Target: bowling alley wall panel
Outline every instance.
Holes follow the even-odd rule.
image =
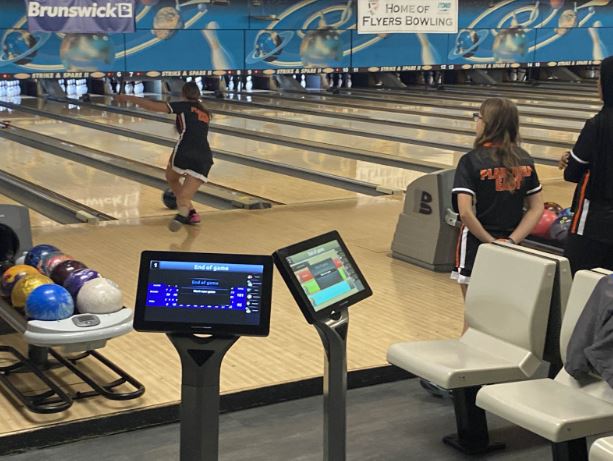
[[[593,0],[572,2],[561,0],[539,1],[513,0],[499,1],[459,0],[459,32],[454,34],[358,34],[356,30],[356,0],[137,0],[136,32],[128,34],[64,34],[27,32],[24,0],[0,0],[0,78],[60,78],[68,75],[78,77],[126,74],[130,77],[223,74],[227,72],[282,73],[381,70],[397,71],[436,68],[479,68],[510,67],[519,65],[548,66],[598,63],[613,46],[613,7],[608,0]]]

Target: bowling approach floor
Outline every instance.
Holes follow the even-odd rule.
[[[219,161],[216,166],[219,181],[288,204],[265,210],[203,211],[203,224],[171,235],[165,228],[169,214],[159,203],[159,191],[119,178],[111,179],[95,169],[82,169],[83,165],[62,161],[46,153],[17,145],[2,139],[0,145],[10,154],[6,165],[17,164],[21,175],[91,203],[111,203],[119,220],[98,225],[49,226],[47,218],[32,213],[35,243],[52,243],[110,278],[121,282],[127,306],[133,306],[139,254],[144,249],[215,252],[269,253],[280,247],[332,229],[340,231],[374,289],[374,296],[352,310],[348,349],[350,370],[359,370],[384,366],[387,346],[397,340],[449,338],[460,334],[462,305],[459,290],[446,274],[433,273],[390,258],[389,249],[403,197],[370,197],[329,186]],[[16,409],[5,392],[0,390],[0,404],[4,417],[0,419],[0,447],[3,437],[24,434],[41,427],[61,427],[72,422],[138,410],[159,408],[176,404],[179,397],[180,372],[175,351],[163,335],[132,333],[109,343],[104,353],[146,385],[147,391],[141,399],[127,402],[116,402],[100,399],[78,402],[63,415],[36,415]],[[222,392],[226,394],[313,378],[322,374],[322,351],[317,333],[304,322],[280,278],[276,276],[273,303],[272,329],[269,339],[243,338],[227,356],[222,372]],[[47,134],[163,166],[169,153],[167,148],[43,118],[16,113],[8,114],[16,125],[33,128]],[[327,156],[313,157],[302,152],[282,150],[286,155],[277,157],[285,162],[290,155],[330,172],[371,179],[380,177],[390,185],[398,181],[403,186],[423,173],[409,170],[399,172]],[[103,123],[114,123],[149,132],[172,131],[172,125],[138,118],[81,110],[81,115]],[[573,188],[563,182],[557,168],[540,165],[539,170],[547,199],[569,204]],[[267,153],[261,145],[235,139],[233,147]],[[2,338],[23,351],[23,343],[16,334]],[[450,157],[444,163],[453,166],[457,150],[439,153],[440,157]],[[54,370],[59,380],[80,387],[79,383]],[[121,202],[131,195],[133,199],[124,210]],[[428,132],[426,121],[424,136],[439,136]],[[277,129],[287,129],[280,118]],[[51,103],[45,106],[50,110],[58,106]],[[336,134],[342,145],[344,135]],[[347,109],[339,105],[338,114]]]

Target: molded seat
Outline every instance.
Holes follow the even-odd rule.
[[[554,380],[548,379],[525,382],[498,384],[482,387],[477,396],[477,405],[482,408],[546,438],[555,444],[573,443],[572,449],[567,446],[563,449],[554,445],[554,459],[587,459],[585,437],[613,432],[613,389],[597,375],[581,382],[577,381],[562,369]],[[565,362],[568,343],[578,319],[597,283],[610,272],[599,270],[577,272],[573,283],[560,334],[560,347]],[[573,454],[569,456],[569,449]]]
[[[496,383],[521,380],[535,373],[541,362],[536,356],[516,346],[486,335],[474,329],[469,329],[460,339],[435,341],[398,343],[389,348],[387,356],[389,362],[401,368],[409,370],[413,373],[446,389],[452,389],[480,385],[487,383]]]
[[[595,441],[590,450],[589,455],[589,461],[613,461],[613,437],[604,437],[606,438],[601,438]]]
[[[479,248],[466,299],[466,318],[469,328],[460,339],[450,340],[407,342],[393,344],[388,350],[387,358],[390,363],[447,389],[453,389],[458,435],[444,438],[445,442],[467,453],[479,453],[501,447],[490,445],[485,414],[475,406],[476,395],[480,385],[528,379],[533,377],[544,363],[543,357],[552,296],[557,269],[562,258],[534,254],[520,247],[496,244],[483,244]],[[564,288],[559,288],[558,301],[565,298]]]
[[[613,430],[613,401],[608,402],[551,379],[529,381],[486,386],[478,394],[477,405],[515,424],[556,443],[563,442]]]

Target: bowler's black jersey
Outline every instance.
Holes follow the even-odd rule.
[[[476,206],[476,216],[486,230],[510,232],[516,228],[523,216],[524,197],[537,193],[542,190],[532,159],[527,152],[520,150],[520,166],[516,167],[517,177],[515,183],[510,186],[506,184],[507,169],[494,157],[494,147],[480,147],[462,156],[456,170],[452,192],[452,201],[454,209],[458,213],[457,194],[463,193],[471,195]]]
[[[207,138],[209,126],[210,118],[208,114],[201,110],[198,103],[189,101],[168,102],[169,112],[176,114],[176,123],[177,129],[181,136],[178,145],[176,149],[178,153],[196,154],[205,157],[208,162],[212,163],[212,155]]]

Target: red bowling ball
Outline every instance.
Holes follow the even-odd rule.
[[[550,239],[550,229],[558,217],[556,213],[552,211],[545,209],[541,218],[532,232],[531,235],[542,238],[546,239]]]
[[[52,280],[57,284],[63,285],[70,274],[75,271],[82,269],[86,269],[88,267],[80,261],[72,260],[68,260],[60,263],[54,268],[50,275]]]

